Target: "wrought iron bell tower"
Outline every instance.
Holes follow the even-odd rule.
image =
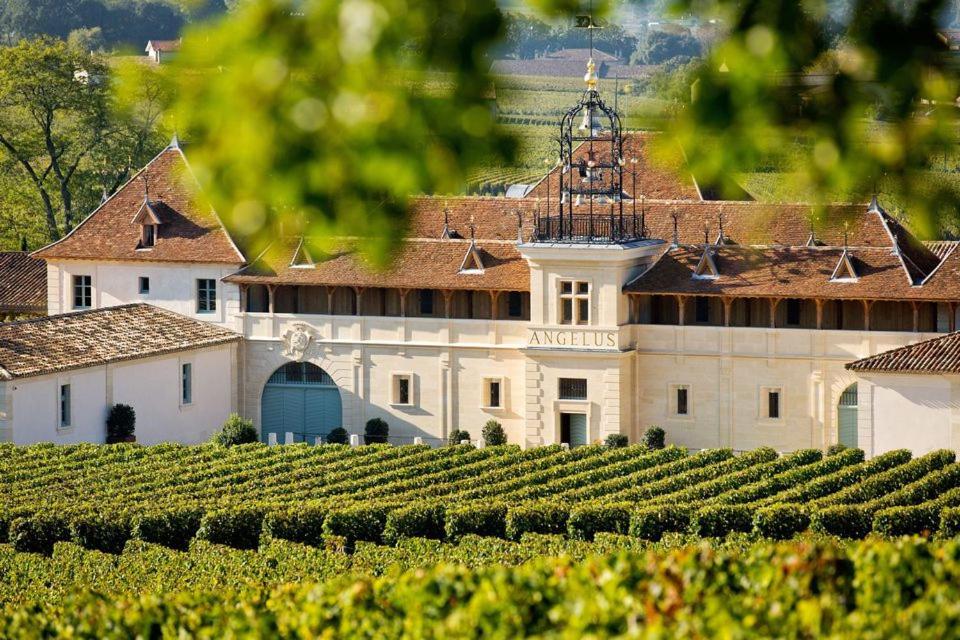
[[[624,217],[623,204],[624,194],[622,181],[624,164],[621,120],[619,114],[604,103],[599,94],[596,64],[591,56],[584,79],[587,87],[578,103],[563,116],[560,125],[559,150],[560,168],[555,209],[538,218],[536,239],[543,242],[558,241],[573,243],[623,243],[639,239],[643,236],[635,215]]]

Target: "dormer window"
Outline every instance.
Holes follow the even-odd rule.
[[[140,225],[140,238],[137,249],[148,249],[153,248],[156,244],[159,226],[161,222],[156,210],[155,203],[151,202],[145,195],[143,203],[132,221],[133,224]]]

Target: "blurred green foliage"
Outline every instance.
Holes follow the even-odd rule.
[[[907,3],[891,0],[853,0],[838,42],[833,33],[836,29],[824,0],[751,0],[743,3],[730,0],[675,0],[673,10],[706,12],[723,16],[730,33],[711,52],[697,71],[692,102],[669,127],[672,139],[681,142],[695,175],[708,180],[750,169],[802,140],[804,151],[792,168],[797,190],[821,202],[837,192],[862,201],[876,191],[881,181],[907,210],[920,232],[933,232],[940,217],[956,215],[960,194],[951,180],[930,185],[923,175],[934,159],[952,151],[956,144],[957,75],[955,59],[939,34],[938,20],[949,3],[944,0],[921,0]]]
[[[353,237],[374,264],[385,265],[404,230],[407,198],[418,193],[456,191],[465,181],[467,172],[483,160],[512,157],[514,142],[494,127],[495,117],[489,100],[492,87],[485,52],[502,36],[502,18],[492,0],[423,0],[413,4],[397,0],[346,0],[342,2],[275,0],[251,0],[221,21],[187,34],[181,54],[171,68],[177,98],[173,110],[179,127],[196,144],[189,157],[203,187],[228,226],[242,238],[252,253],[269,243],[282,222],[285,229],[301,228],[314,238]],[[444,91],[425,88],[432,74],[446,72],[451,80]]]

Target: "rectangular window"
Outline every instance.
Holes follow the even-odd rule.
[[[391,395],[391,403],[395,405],[413,405],[413,379],[411,374],[394,374]]]
[[[780,404],[780,390],[769,390],[767,393],[767,417],[773,419],[780,418],[781,409]]]
[[[181,404],[188,405],[192,403],[192,363],[183,363],[181,369]]]
[[[70,384],[60,385],[59,404],[59,423],[61,428],[65,428],[71,426],[71,389]]]
[[[92,307],[92,277],[88,275],[73,275],[73,309],[88,309]]]
[[[143,232],[143,247],[153,247],[155,244],[155,225],[144,225]]]
[[[522,316],[522,296],[520,292],[509,292],[508,297],[508,315],[512,318],[518,318]]]
[[[559,399],[583,400],[587,399],[587,379],[559,378]]]
[[[800,324],[801,316],[801,305],[800,300],[794,299],[787,299],[786,313],[787,315],[786,321],[787,325],[793,326],[797,326]]]
[[[709,323],[709,298],[702,296],[695,297],[695,321],[698,323]]]
[[[689,414],[688,399],[689,390],[685,387],[680,387],[676,389],[676,415],[685,416]]]
[[[197,309],[198,313],[212,313],[216,311],[216,281],[213,279],[197,279]]]
[[[589,283],[582,281],[560,281],[560,324],[567,324],[584,325],[589,324],[589,310],[590,304]]]
[[[501,382],[498,380],[492,380],[489,384],[489,400],[488,407],[498,408],[501,406],[500,391]]]
[[[140,295],[145,295],[150,293],[150,281],[149,277],[139,277],[138,284],[138,291]]]
[[[433,315],[434,311],[434,294],[433,290],[425,289],[419,292],[420,315]]]

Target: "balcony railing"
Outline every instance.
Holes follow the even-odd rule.
[[[550,216],[537,216],[535,220],[535,230],[533,236],[534,242],[561,242],[581,244],[621,244],[640,240],[645,237],[638,217],[631,215],[594,213],[596,214],[577,214]]]

